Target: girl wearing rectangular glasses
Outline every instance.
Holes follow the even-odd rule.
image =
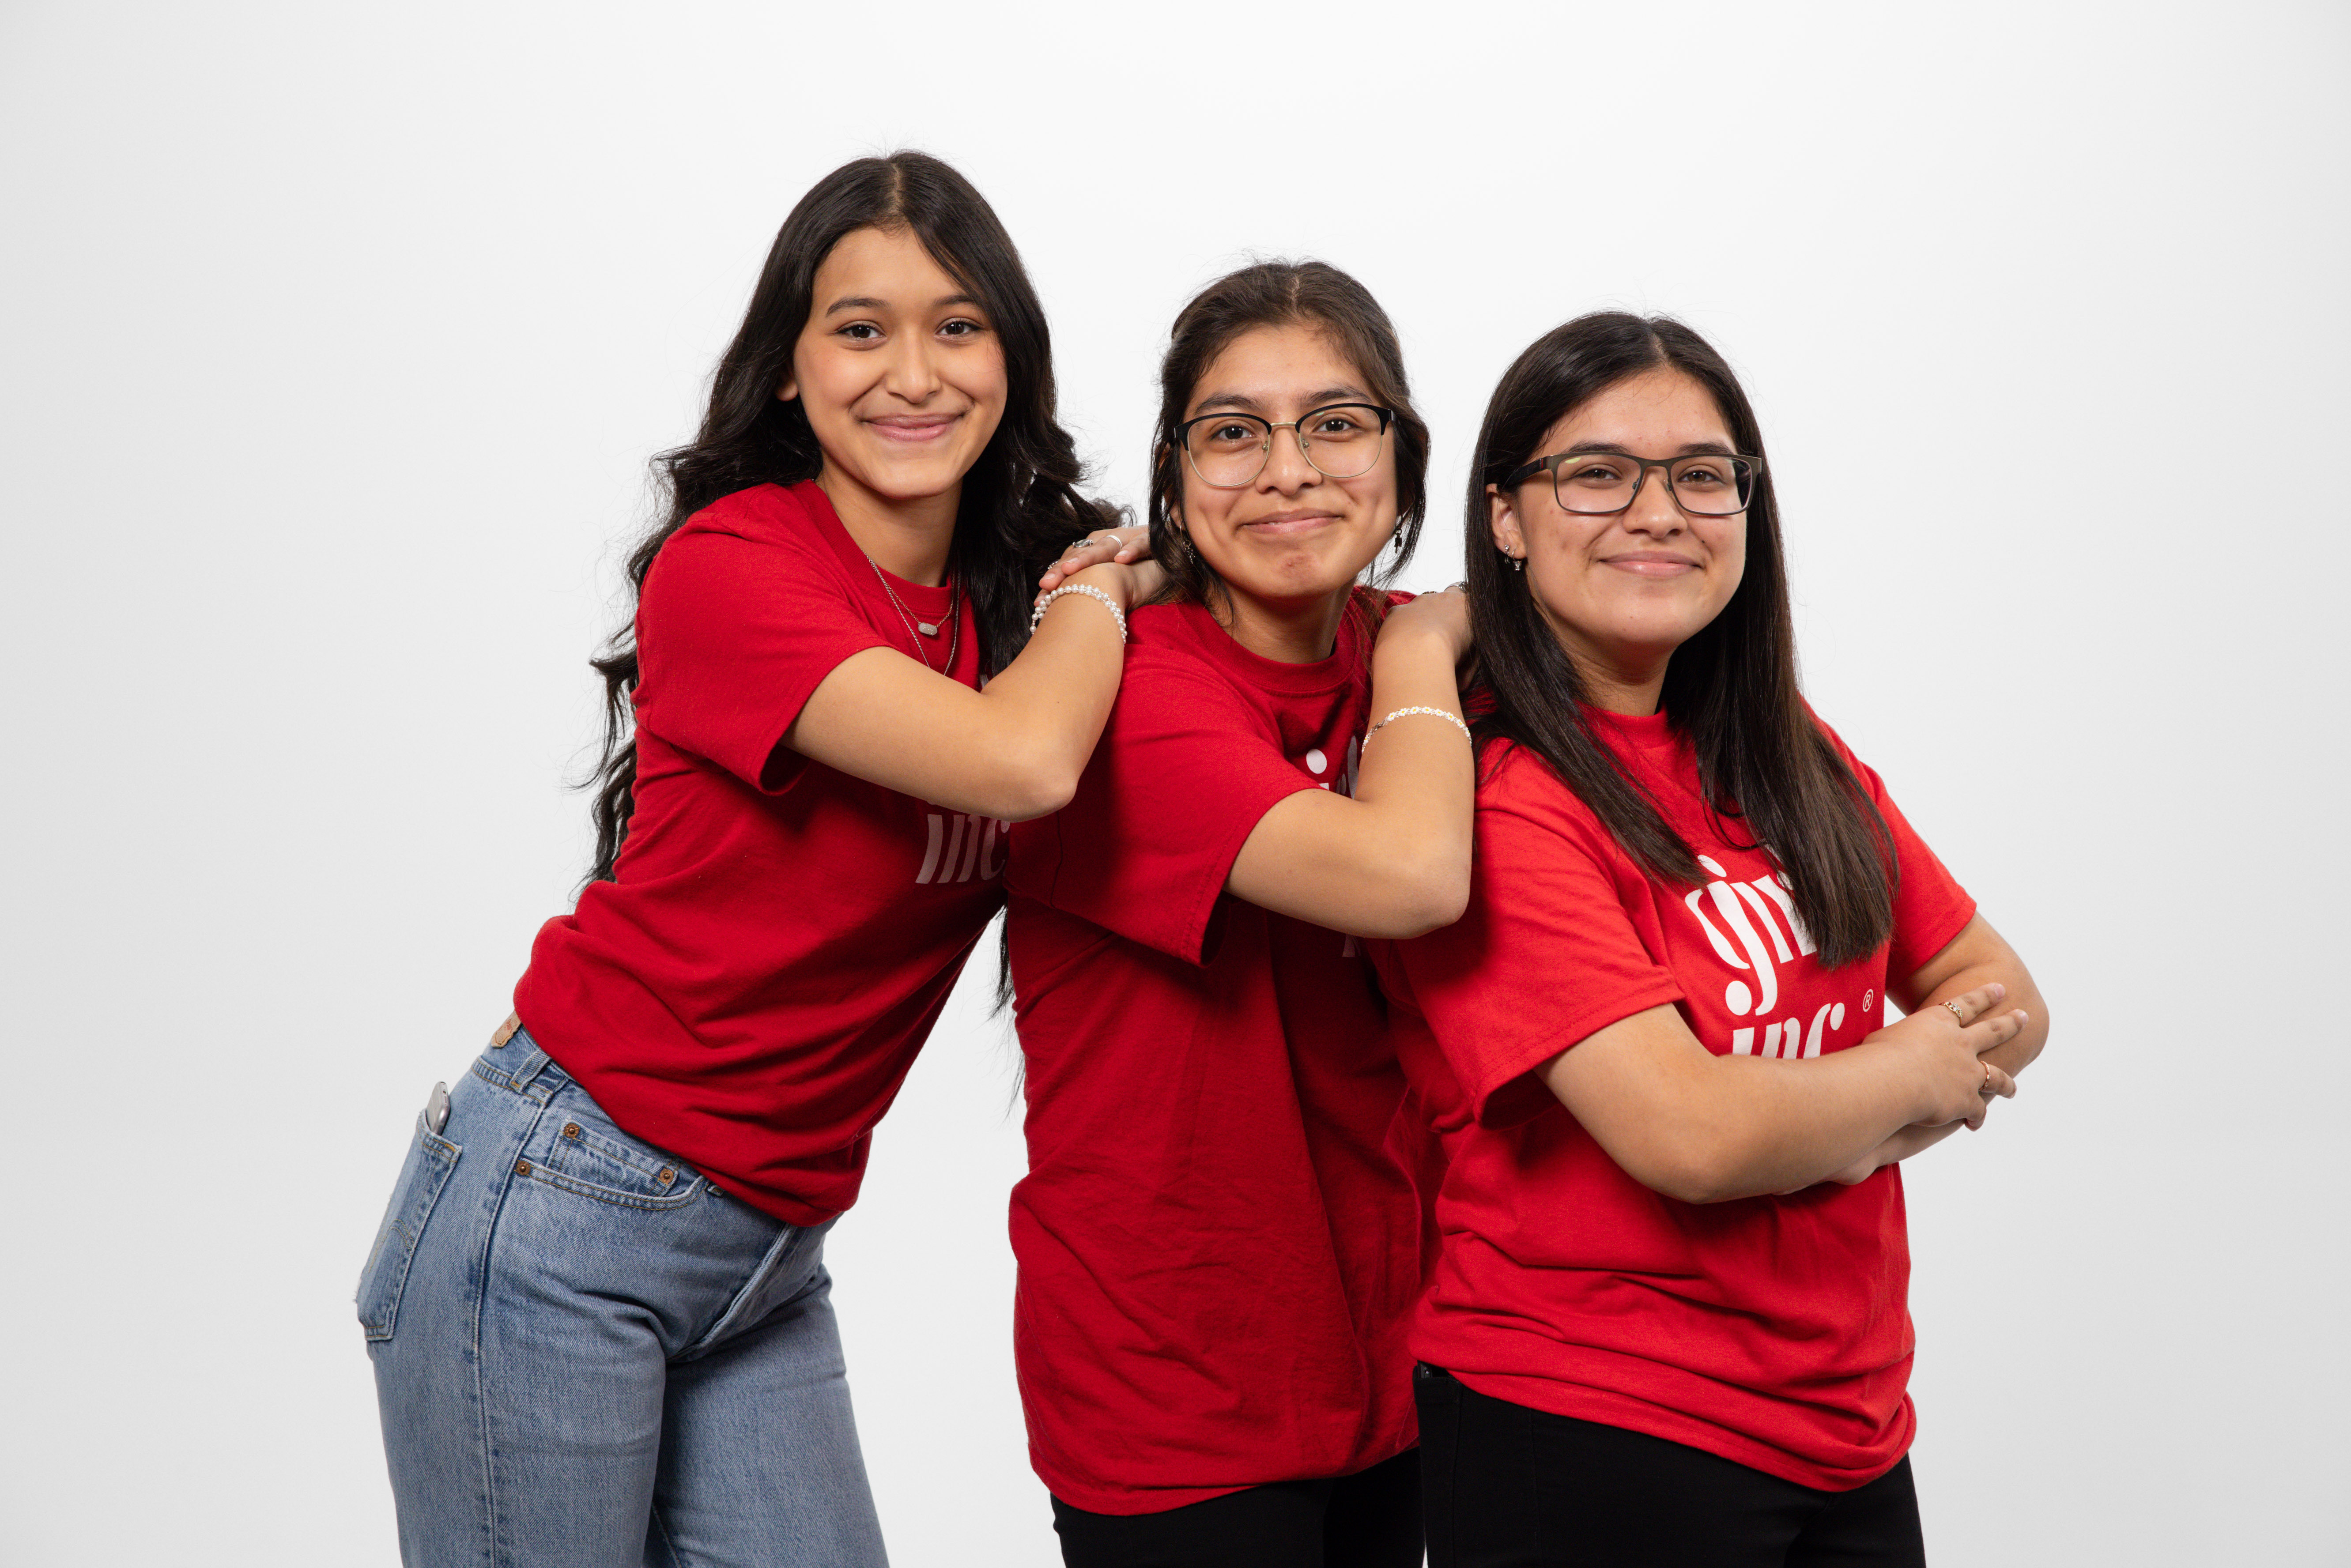
[[[1909,1468],[1911,1335],[1899,1162],[1982,1116],[2046,1040],[2045,1009],[2022,965],[1905,821],[1881,784],[1799,695],[1776,511],[1756,419],[1725,361],[1679,322],[1610,313],[1572,320],[1527,350],[1492,396],[1471,468],[1469,583],[1482,683],[1474,893],[1459,924],[1379,951],[1402,1054],[1436,1121],[1448,1163],[1435,1210],[1444,1246],[1415,1329],[1434,1568],[1511,1564],[1915,1564],[1924,1560]],[[1909,1016],[1881,1028],[1887,998]]]
[[[1387,317],[1356,281],[1329,266],[1254,266],[1213,284],[1180,313],[1165,359],[1151,505],[1153,551],[1172,577],[1165,600],[1137,612],[1118,706],[1070,806],[1013,831],[1008,947],[1026,1071],[1030,1171],[1013,1195],[1017,1355],[1035,1467],[1049,1487],[1069,1564],[1408,1568],[1422,1552],[1413,1407],[1403,1329],[1422,1274],[1421,1134],[1357,938],[1414,935],[1454,919],[1468,888],[1472,776],[1454,671],[1468,644],[1465,600],[1449,592],[1399,604],[1357,585],[1388,546],[1407,557],[1423,515],[1426,444]]]

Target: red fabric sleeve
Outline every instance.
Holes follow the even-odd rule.
[[[1977,904],[1920,838],[1887,793],[1879,775],[1846,752],[1846,757],[1882,815],[1893,838],[1899,874],[1894,910],[1894,932],[1886,967],[1888,982],[1899,986],[1920,969],[1957,936],[1976,913]]]
[[[1485,792],[1477,814],[1472,898],[1461,921],[1395,948],[1411,988],[1411,999],[1426,1018],[1479,1124],[1498,1129],[1522,1123],[1557,1102],[1532,1071],[1609,1025],[1685,994],[1670,972],[1651,955],[1626,912],[1629,904],[1648,901],[1648,888],[1587,813],[1529,755],[1514,752]]]
[[[1051,818],[1016,825],[1008,888],[1182,960],[1198,965],[1207,957],[1219,898],[1240,847],[1273,804],[1317,783],[1282,755],[1273,720],[1213,670],[1171,651],[1137,645],[1129,652],[1116,706],[1070,805]]]
[[[683,531],[664,545],[644,586],[636,624],[643,668],[639,695],[664,738],[768,793],[781,793],[800,774],[800,758],[778,747],[812,691],[844,660],[865,648],[892,645],[860,614],[838,566],[817,544],[790,538],[760,539],[705,528]]]

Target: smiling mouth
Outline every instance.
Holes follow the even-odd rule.
[[[936,439],[953,428],[963,417],[958,414],[893,416],[866,420],[866,427],[886,441],[903,444],[918,444]]]
[[[1337,515],[1323,510],[1298,510],[1282,512],[1241,524],[1242,531],[1279,538],[1292,537],[1308,533],[1338,520]]]
[[[1699,570],[1698,563],[1687,558],[1654,552],[1639,552],[1604,559],[1601,564],[1640,576],[1653,578],[1669,578]]]

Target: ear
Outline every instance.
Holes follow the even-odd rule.
[[[1527,551],[1516,509],[1514,497],[1504,494],[1498,486],[1489,484],[1486,487],[1489,514],[1489,529],[1495,548],[1507,555],[1522,559]]]
[[[788,377],[777,392],[776,396],[779,402],[790,402],[796,400],[799,395],[796,377]]]

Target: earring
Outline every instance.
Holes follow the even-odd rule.
[[[1519,573],[1523,573],[1525,562],[1524,557],[1520,555],[1514,555],[1510,558],[1512,571]]]

